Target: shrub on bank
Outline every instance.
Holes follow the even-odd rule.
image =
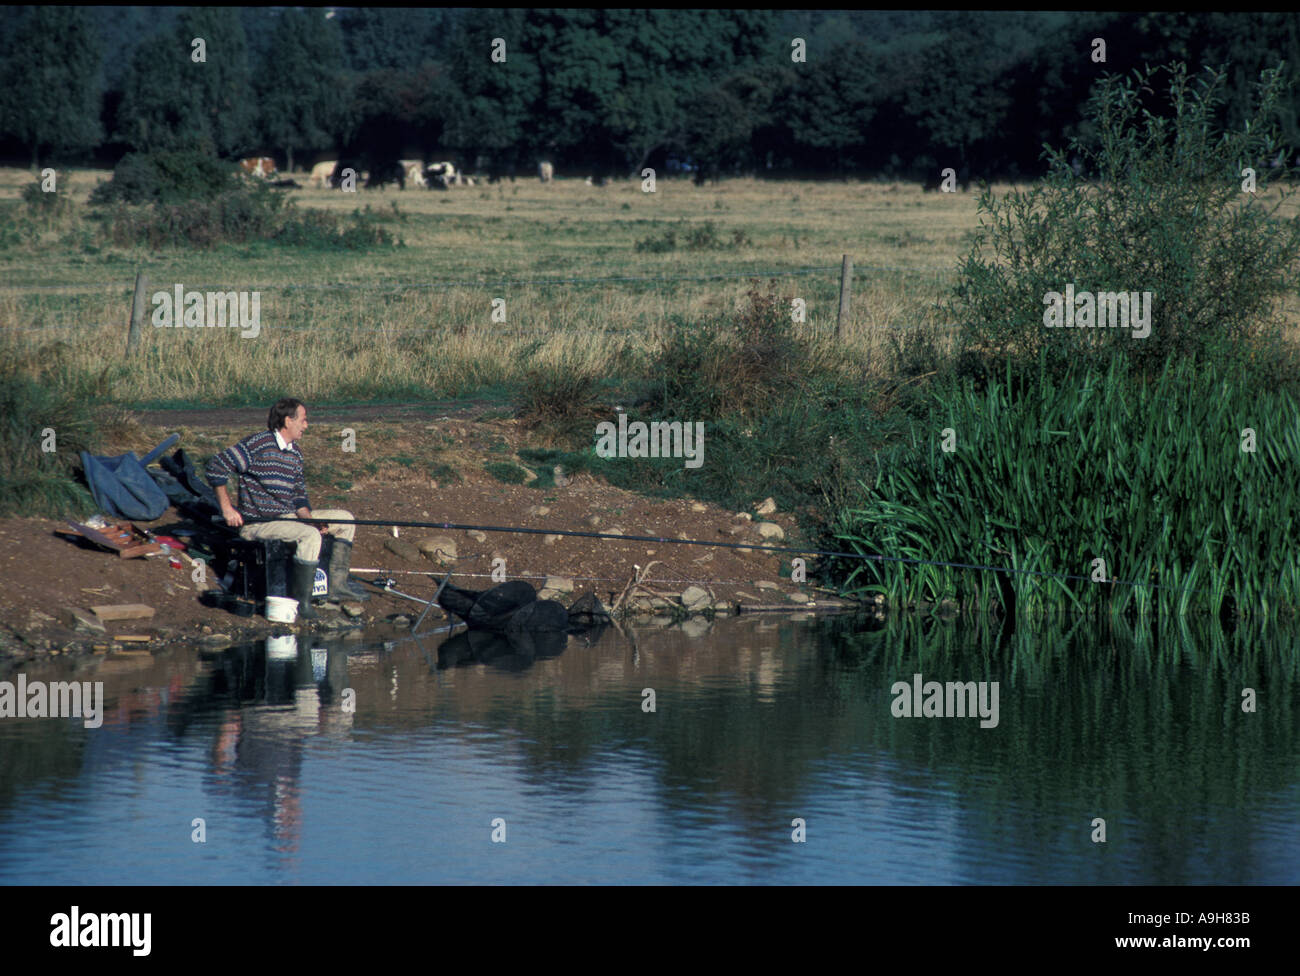
[[[788,300],[773,287],[752,290],[738,315],[693,326],[679,323],[636,370],[643,374],[643,398],[626,397],[628,422],[704,424],[703,464],[687,468],[684,458],[600,458],[593,450],[595,423],[618,420],[614,411],[598,408],[600,378],[576,363],[533,368],[524,383],[520,417],[571,451],[549,451],[532,458],[544,467],[559,462],[566,472],[589,471],[617,486],[662,496],[687,494],[740,510],[771,494],[785,512],[797,508],[823,520],[841,508],[857,483],[869,474],[874,447],[903,428],[901,398],[837,375],[825,351],[792,327]]]
[[[1284,83],[1279,69],[1263,73],[1253,114],[1239,131],[1222,131],[1218,122],[1224,101],[1224,74],[1208,69],[1193,82],[1182,65],[1103,79],[1087,109],[1093,137],[1073,139],[1067,150],[1046,149],[1050,173],[1028,189],[997,197],[987,187],[978,201],[982,222],[950,303],[949,313],[962,324],[962,369],[980,377],[999,376],[1008,363],[1025,389],[1033,387],[1041,362],[1049,374],[1058,378],[1078,362],[1104,369],[1112,358],[1121,358],[1148,377],[1156,376],[1170,357],[1202,363],[1247,357],[1271,334],[1279,298],[1293,288],[1300,255],[1300,218],[1281,220],[1263,198],[1272,177],[1267,163],[1277,152],[1275,115]],[[1149,336],[1136,338],[1139,327],[1047,327],[1044,318],[1047,293],[1059,293],[1065,303],[1067,286],[1079,294],[1151,294]],[[1255,169],[1256,192],[1243,192],[1246,167]],[[1102,300],[1096,300],[1094,322],[1102,312]],[[1104,303],[1119,312],[1118,299]]]
[[[810,346],[794,331],[789,300],[779,294],[774,284],[765,292],[754,286],[748,293],[744,309],[730,321],[721,319],[697,325],[677,324],[662,344],[648,368],[652,381],[649,409],[663,415],[691,416],[702,419],[726,416],[751,417],[784,398],[797,398],[810,377],[812,358]]]

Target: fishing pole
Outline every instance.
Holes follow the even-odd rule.
[[[633,535],[623,535],[576,530],[479,525],[442,522],[403,520],[332,519],[322,520],[313,518],[306,520],[307,524],[369,526],[552,535],[625,541],[634,541],[742,549],[753,551],[807,555],[826,557],[869,560],[948,568],[990,571],[1058,579],[1091,582],[1088,576],[964,562],[923,560],[913,558],[799,547],[756,545],[749,543],[726,542]],[[1172,585],[1112,579],[1104,582],[1135,586],[1175,589]],[[282,521],[300,521],[295,518],[248,518],[243,524],[255,524]]]

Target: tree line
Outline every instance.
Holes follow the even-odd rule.
[[[1083,105],[1102,76],[1171,61],[1230,67],[1231,91],[1221,122],[1232,126],[1248,116],[1250,87],[1262,70],[1283,62],[1292,87],[1273,120],[1287,145],[1300,145],[1300,14],[702,10],[303,8],[128,8],[0,7],[0,156],[30,164],[114,162],[125,153],[194,148],[223,158],[273,154],[282,168],[300,167],[318,155],[387,159],[414,154],[457,154],[464,165],[528,172],[540,157],[553,160],[559,171],[622,176],[648,166],[714,176],[745,173],[915,176],[947,166],[989,178],[1037,175],[1043,143],[1085,136]]]

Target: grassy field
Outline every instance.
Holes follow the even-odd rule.
[[[209,252],[125,250],[95,244],[84,198],[105,172],[85,171],[69,176],[77,209],[31,242],[11,243],[0,252],[0,319],[7,345],[32,356],[56,339],[63,364],[75,375],[109,370],[114,395],[132,404],[259,402],[284,389],[311,400],[452,396],[495,384],[514,384],[531,364],[561,364],[608,377],[628,373],[672,321],[692,323],[736,311],[751,283],[745,272],[822,271],[775,279],[781,296],[807,301],[806,336],[833,337],[842,253],[851,253],[857,266],[851,319],[840,350],[863,371],[884,371],[891,337],[906,344],[916,327],[940,324],[934,306],[948,285],[975,219],[975,194],[923,194],[917,185],[738,181],[700,188],[687,181],[662,181],[653,195],[629,181],[593,188],[573,179],[542,186],[536,179],[448,191],[294,191],[296,206],[347,212],[363,207],[381,215],[404,246],[353,254],[268,245],[226,246]],[[140,356],[125,360],[126,327],[135,272],[144,271],[154,289],[261,290],[262,335],[246,340],[227,330],[148,330]],[[0,170],[0,215],[17,214],[25,170]],[[506,300],[506,323],[491,322],[493,298]],[[648,281],[590,282],[619,276]],[[583,281],[551,284],[530,282],[570,278]],[[734,274],[713,280],[664,280]]]
[[[363,208],[381,217],[403,246],[358,253],[316,250],[259,243],[202,251],[123,249],[97,244],[85,197],[107,171],[75,171],[66,175],[76,207],[26,240],[0,239],[0,336],[11,355],[56,358],[67,376],[102,376],[125,404],[237,404],[259,402],[286,389],[316,402],[456,396],[491,386],[513,386],[531,366],[553,366],[611,378],[633,375],[671,323],[693,324],[736,312],[752,282],[746,272],[822,271],[772,279],[783,298],[801,297],[808,303],[804,337],[833,340],[842,254],[856,261],[852,312],[835,357],[842,367],[867,379],[885,376],[919,334],[943,346],[951,334],[936,306],[951,284],[977,222],[976,193],[923,193],[917,184],[735,180],[699,188],[685,180],[662,180],[652,195],[630,180],[593,188],[574,178],[544,185],[532,179],[448,190],[293,191],[295,206],[347,213]],[[243,340],[232,330],[147,329],[143,348],[132,361],[125,358],[126,329],[136,271],[145,272],[154,289],[260,290],[262,332]],[[0,224],[18,218],[27,170],[0,169]],[[505,299],[506,322],[492,322],[492,300]],[[1287,319],[1300,324],[1300,302],[1293,301]]]

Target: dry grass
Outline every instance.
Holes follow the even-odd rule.
[[[0,276],[13,291],[0,290],[0,340],[8,355],[49,355],[50,342],[61,341],[63,367],[75,375],[110,371],[115,394],[125,402],[236,403],[289,390],[309,400],[454,395],[489,384],[517,384],[530,368],[575,366],[608,375],[639,360],[674,322],[696,323],[739,310],[751,282],[740,277],[701,281],[527,284],[536,279],[617,277],[669,278],[820,266],[831,270],[782,280],[782,295],[805,298],[809,315],[802,333],[825,342],[827,368],[862,377],[884,372],[894,344],[915,341],[918,327],[943,326],[935,305],[945,294],[977,222],[975,194],[924,194],[916,184],[737,180],[699,188],[685,180],[660,181],[656,194],[643,194],[638,180],[590,188],[576,178],[547,185],[531,180],[447,191],[293,191],[298,206],[348,212],[361,206],[386,214],[405,247],[359,255],[254,245],[202,252],[99,249],[88,241],[85,221],[0,250]],[[141,355],[128,362],[124,345],[135,271],[144,269],[155,289],[260,290],[262,334],[249,340],[228,329],[157,329],[147,326]],[[742,229],[750,242],[738,248],[653,254],[636,251],[636,243],[679,221],[714,222],[721,240]],[[851,253],[856,268],[852,315],[838,343],[833,343],[840,257]],[[0,168],[0,219],[16,208],[27,171]],[[72,197],[80,205],[105,170],[66,173]],[[1300,299],[1292,298],[1284,312],[1289,324],[1300,325]],[[506,300],[506,322],[492,321],[492,299]],[[486,282],[427,288],[429,282]],[[943,346],[951,330],[937,329]]]

